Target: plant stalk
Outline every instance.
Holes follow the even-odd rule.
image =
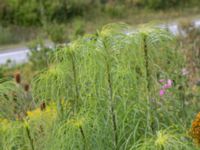
[[[115,149],[117,149],[118,139],[117,128],[117,124],[115,110],[114,106],[113,93],[112,78],[111,80],[110,66],[108,61],[106,57],[107,76],[107,80],[109,87],[110,104],[110,108],[112,120],[114,135],[114,139]],[[104,47],[107,51],[106,45],[104,42]],[[108,54],[109,56],[109,53]]]
[[[31,150],[36,150],[34,148],[33,139],[31,138],[30,131],[28,126],[25,127],[27,134],[31,147]]]
[[[111,101],[110,107],[112,118],[113,126],[115,141],[115,145],[117,148],[118,138],[117,129],[116,116],[114,110],[113,94],[113,90],[111,78],[110,71],[109,67],[110,69],[109,65],[107,65],[108,77],[109,90],[110,92],[109,91],[110,95],[110,103]]]
[[[74,113],[76,112],[78,106],[79,96],[79,92],[77,82],[77,74],[76,69],[75,62],[73,54],[69,53],[71,54],[71,61],[72,65],[73,75],[75,87],[75,93],[76,91],[75,100],[76,98],[75,102]]]
[[[145,66],[146,70],[147,86],[147,108],[148,106],[147,111],[147,128],[151,130],[153,129],[153,128],[150,122],[151,116],[151,111],[150,113],[151,109],[150,96],[150,94],[149,94],[151,90],[150,87],[151,89],[150,84],[150,79],[151,81],[150,77],[149,62],[148,50],[147,43],[146,35],[144,35],[143,40],[143,48],[144,52]]]
[[[83,139],[84,145],[84,150],[86,150],[86,144],[87,146],[86,142],[86,139],[84,131],[81,125],[79,128],[79,129]]]

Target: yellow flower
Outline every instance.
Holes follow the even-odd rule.
[[[166,133],[162,131],[158,131],[157,133],[157,137],[155,143],[155,145],[160,146],[164,146],[167,142],[169,138],[169,137]]]
[[[39,109],[41,108],[34,109],[36,110],[28,111],[27,114],[27,118],[29,122],[34,121],[41,121],[39,120],[46,121],[51,121],[55,119],[57,115],[56,107],[54,103],[52,103],[43,110]]]
[[[36,118],[41,115],[42,112],[41,112],[40,108],[38,108],[32,111],[28,111],[27,113],[27,116],[32,119],[32,118]]]

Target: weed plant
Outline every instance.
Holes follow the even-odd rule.
[[[55,51],[48,69],[44,70],[35,77],[32,83],[33,96],[35,104],[38,108],[30,112],[27,112],[27,116],[21,122],[5,119],[10,123],[18,123],[17,127],[13,128],[14,131],[5,140],[5,135],[1,134],[0,139],[1,146],[5,147],[18,132],[27,133],[19,135],[20,143],[15,140],[11,142],[13,146],[6,149],[57,150],[125,150],[192,150],[196,149],[188,135],[188,130],[191,120],[191,116],[197,112],[192,112],[192,108],[198,108],[197,104],[191,103],[186,99],[183,91],[179,85],[185,86],[186,79],[182,74],[181,70],[185,65],[185,60],[178,51],[175,38],[167,31],[151,26],[144,26],[140,27],[132,33],[127,33],[129,27],[124,24],[108,24],[95,34],[91,35],[86,35]],[[25,126],[20,129],[22,123]],[[158,93],[163,90],[165,93]],[[4,123],[0,128],[5,127]],[[21,145],[21,140],[25,143]]]

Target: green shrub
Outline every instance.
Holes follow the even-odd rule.
[[[104,9],[105,13],[111,16],[112,17],[122,17],[126,14],[124,13],[126,8],[125,7],[124,5],[118,5],[106,4]]]
[[[68,35],[66,31],[66,26],[64,24],[60,24],[54,23],[55,24],[48,25],[45,29],[47,33],[47,34],[51,40],[55,43],[66,43],[70,40],[69,39]]]
[[[100,12],[102,14],[101,10],[112,17],[122,17],[128,14],[127,9],[133,8],[134,9],[138,9],[136,8],[142,9],[146,8],[156,10],[161,10],[171,8],[179,8],[191,6],[194,7],[199,7],[199,0],[189,0],[191,1],[183,0],[94,0],[47,0],[43,1],[29,0],[30,1],[24,0],[2,0],[0,3],[0,20],[4,25],[13,24],[25,26],[40,26],[45,24],[54,22],[61,23],[66,23],[77,17],[88,17],[88,13],[91,18],[96,16],[95,14]]]
[[[0,45],[8,44],[17,42],[18,40],[12,33],[9,28],[5,28],[1,26],[0,27],[0,34],[1,32],[0,37]]]
[[[42,39],[38,39],[34,41],[33,41],[30,43],[29,44],[30,53],[28,54],[29,62],[30,66],[29,67],[33,68],[31,69],[36,71],[38,70],[42,70],[48,67],[49,63],[50,60],[49,60],[53,52],[53,48],[54,47],[50,48],[50,45],[45,45],[44,41],[40,40]]]
[[[75,36],[71,39],[76,38],[80,36],[83,36],[85,33],[85,22],[84,21],[80,19],[76,19],[74,23],[74,35],[72,36]]]
[[[175,123],[179,124],[179,114],[183,110],[179,107],[180,101],[174,102],[178,95],[179,91],[175,90],[180,81],[180,68],[183,64],[183,60],[179,55],[174,46],[174,41],[172,37],[168,32],[159,29],[146,27],[142,28],[137,32],[129,35],[125,34],[126,26],[113,24],[105,26],[102,30],[95,35],[88,35],[71,43],[66,47],[60,50],[54,54],[55,57],[53,63],[48,70],[40,75],[35,80],[33,85],[34,95],[41,100],[45,99],[47,104],[51,100],[56,101],[61,119],[67,120],[61,123],[52,136],[60,142],[53,143],[47,147],[53,149],[57,148],[62,149],[60,146],[64,149],[139,149],[143,147],[142,139],[152,135],[156,130],[171,126]],[[173,89],[172,95],[163,101],[159,96],[159,78],[169,78],[175,80],[176,84]],[[61,102],[62,98],[71,105],[71,109],[64,107]],[[63,143],[61,145],[56,143]],[[180,145],[175,146],[180,147]]]

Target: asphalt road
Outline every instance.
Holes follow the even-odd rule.
[[[28,58],[27,55],[29,51],[30,50],[26,47],[20,47],[18,48],[14,48],[4,49],[0,51],[0,64],[4,64],[5,63],[9,60],[10,60],[16,63],[22,63],[26,62]]]

